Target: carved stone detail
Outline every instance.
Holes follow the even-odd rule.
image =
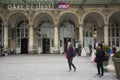
[[[33,17],[35,12],[36,11],[27,10],[28,15],[31,17]]]
[[[85,12],[85,10],[84,9],[80,9],[76,11],[78,14],[82,16]]]

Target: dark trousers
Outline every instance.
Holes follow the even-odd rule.
[[[92,48],[89,48],[90,51],[89,56],[91,56],[92,52]]]
[[[98,62],[97,65],[98,74],[104,75],[103,62]]]
[[[69,70],[71,70],[71,66],[75,69],[76,69],[75,65],[72,63],[73,57],[72,57],[68,58],[68,60]]]

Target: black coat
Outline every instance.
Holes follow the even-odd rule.
[[[97,51],[96,56],[96,62],[99,63],[103,62],[104,61],[105,53],[102,49],[101,49]]]
[[[68,48],[66,47],[65,51],[68,57],[68,58],[73,57],[73,54],[74,50],[72,46],[70,46],[68,51]]]

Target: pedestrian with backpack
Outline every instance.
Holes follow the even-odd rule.
[[[71,65],[74,69],[74,73],[76,71],[76,67],[75,66],[72,62],[73,60],[74,55],[75,57],[75,52],[73,46],[72,47],[71,42],[68,42],[68,43],[65,50],[67,61],[68,59],[69,71],[73,70],[71,69]]]
[[[95,55],[96,55],[96,60],[98,73],[96,74],[100,76],[99,77],[105,76],[104,75],[103,62],[104,61],[105,53],[103,50],[103,46],[102,45],[98,45],[98,49]]]

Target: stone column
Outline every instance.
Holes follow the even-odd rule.
[[[57,23],[54,27],[54,52],[52,53],[58,54],[59,52],[59,43],[58,30],[58,26]]]
[[[104,28],[104,44],[107,45],[108,45],[108,23],[105,23]]]
[[[7,51],[8,49],[8,24],[6,23],[4,23],[4,51]]]
[[[29,54],[33,54],[33,24],[29,24],[29,37],[28,50]]]
[[[80,40],[83,45],[83,25],[81,23],[79,26],[79,42]]]

